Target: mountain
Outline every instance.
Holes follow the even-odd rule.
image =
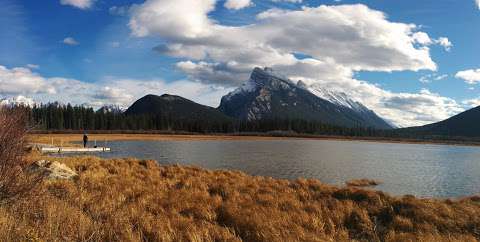
[[[426,135],[441,136],[460,137],[480,137],[480,130],[479,126],[480,122],[480,106],[461,113],[443,121],[423,126],[407,128],[399,130],[399,132],[415,134]]]
[[[318,96],[313,93],[302,83],[298,84],[294,83],[288,79],[275,74],[270,68],[261,69],[256,67],[252,73],[250,79],[240,87],[222,98],[221,103],[218,109],[227,115],[242,120],[283,119],[300,119],[313,121],[317,121],[329,124],[348,127],[373,127],[379,129],[388,129],[392,128],[391,126],[362,105],[360,103],[349,100],[345,95],[341,100],[339,95],[331,95],[330,100],[324,99],[318,92]]]
[[[185,121],[213,121],[222,122],[230,120],[232,119],[214,108],[199,104],[179,96],[165,94],[161,96],[148,95],[138,100],[128,108],[125,112],[126,115],[142,115],[146,114],[151,115],[156,115],[174,120]]]

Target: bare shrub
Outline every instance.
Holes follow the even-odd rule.
[[[0,203],[4,203],[21,197],[32,191],[41,180],[41,174],[30,174],[27,170],[31,163],[25,159],[26,149],[26,136],[28,129],[28,120],[27,112],[22,108],[0,108]]]

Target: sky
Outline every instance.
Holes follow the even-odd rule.
[[[147,94],[176,94],[213,107],[218,106],[221,97],[247,81],[254,67],[272,67],[276,72],[293,80],[347,94],[395,125],[402,127],[426,124],[442,120],[470,108],[480,105],[480,27],[480,0],[368,0],[363,1],[343,0],[82,0],[0,0],[0,98],[33,101],[38,103],[59,102],[99,107],[112,104],[127,107],[137,99]]]

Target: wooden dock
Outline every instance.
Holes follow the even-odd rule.
[[[83,153],[102,152],[110,152],[112,148],[104,147],[89,148],[71,147],[41,147],[40,150],[43,153]]]

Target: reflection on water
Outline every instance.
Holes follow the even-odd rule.
[[[317,140],[279,140],[275,141],[122,141],[109,143],[113,153],[100,154],[104,157],[135,157],[141,159],[153,159],[162,164],[182,164],[193,165],[211,169],[231,169],[240,170],[252,175],[270,176],[275,178],[294,179],[301,177],[318,179],[326,183],[339,185],[350,179],[363,178],[377,179],[385,182],[376,188],[396,195],[409,194],[425,197],[455,197],[475,194],[480,192],[480,148],[456,146],[404,144]]]

